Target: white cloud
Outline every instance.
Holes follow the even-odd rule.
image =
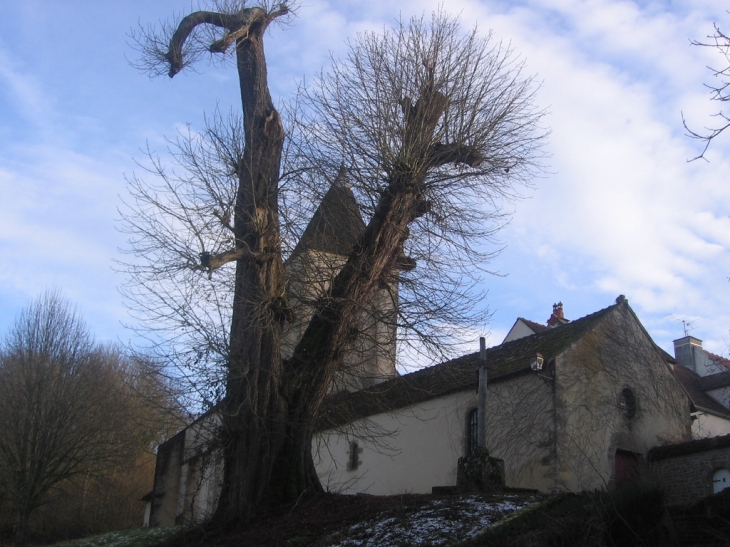
[[[490,343],[503,337],[518,315],[542,322],[549,316],[551,303],[563,300],[572,319],[610,304],[619,293],[627,294],[634,309],[663,346],[681,334],[681,325],[669,317],[679,315],[695,318],[696,334],[718,353],[730,324],[727,277],[730,273],[730,184],[725,180],[730,156],[730,137],[712,145],[710,162],[687,163],[701,148],[683,135],[680,110],[695,128],[711,123],[709,115],[717,110],[701,85],[711,79],[705,67],[722,61],[713,50],[688,46],[690,38],[701,38],[712,31],[712,20],[727,21],[726,6],[716,0],[680,0],[672,3],[617,0],[454,0],[445,8],[460,15],[466,27],[477,21],[485,32],[491,28],[526,58],[528,71],[544,82],[538,96],[541,105],[551,108],[551,175],[537,182],[531,198],[518,202],[513,222],[501,237],[510,246],[494,266],[509,277],[489,279],[490,306],[496,313]],[[0,267],[0,304],[10,313],[49,284],[57,283],[111,333],[118,318],[125,316],[114,288],[121,280],[111,273],[109,261],[122,237],[113,230],[117,195],[124,192],[122,173],[134,170],[130,157],[146,138],[164,153],[162,133],[190,120],[199,131],[202,108],[209,110],[219,96],[223,110],[238,104],[233,69],[201,68],[204,73],[151,84],[122,65],[124,53],[131,54],[123,43],[129,14],[137,11],[144,21],[151,8],[140,1],[123,7],[124,27],[108,26],[86,35],[82,26],[65,29],[63,51],[78,51],[99,75],[75,82],[71,68],[66,79],[56,77],[70,60],[59,54],[55,68],[32,62],[32,33],[24,32],[0,46],[0,93],[11,120],[0,121],[0,193],[0,252],[12,258]],[[311,78],[326,62],[328,51],[343,52],[345,40],[364,30],[379,30],[388,23],[439,8],[441,0],[367,3],[346,1],[305,3],[289,29],[273,29],[266,40],[272,90],[277,97],[290,97],[302,75]],[[101,35],[119,43],[97,54],[94,42]],[[89,96],[107,107],[84,110]],[[54,30],[50,13],[43,23],[44,36]],[[158,14],[176,6],[170,2],[153,7]],[[117,25],[111,13],[98,24]],[[29,20],[27,11],[16,25],[19,29]],[[51,5],[38,0],[33,9]]]
[[[43,125],[42,121],[52,115],[48,99],[44,95],[36,78],[26,71],[21,70],[8,52],[0,49],[0,86],[5,89],[6,93],[13,102],[12,108],[23,113],[27,120],[38,125]]]

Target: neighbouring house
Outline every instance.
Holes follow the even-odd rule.
[[[718,355],[709,352],[703,349],[701,340],[689,335],[674,341],[675,359],[672,363],[674,373],[692,402],[692,437],[698,439],[726,435],[730,434],[730,361]]]
[[[543,325],[521,317],[517,319],[503,341],[503,343],[509,342],[523,337],[546,331],[553,327],[568,323],[569,321],[564,317],[563,304],[560,302],[553,305],[553,312],[545,325]]]

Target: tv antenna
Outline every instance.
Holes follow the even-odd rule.
[[[694,324],[695,320],[688,320],[675,315],[673,315],[669,318],[674,321],[678,321],[682,323],[683,331],[685,337],[688,336],[691,331],[697,328]]]
[[[687,321],[683,319],[682,321],[684,336],[688,336],[689,331],[693,330],[696,327],[694,327],[692,322],[688,321]]]

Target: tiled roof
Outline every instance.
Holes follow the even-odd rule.
[[[717,364],[724,367],[730,371],[730,360],[719,355],[710,352],[706,350],[701,350],[706,353],[708,357],[714,361]]]
[[[473,353],[387,381],[357,392],[333,395],[327,399],[317,420],[316,429],[321,430],[341,426],[353,420],[406,407],[427,400],[468,389],[477,389],[478,353]],[[504,380],[530,371],[530,360],[539,351],[547,364],[590,330],[609,312],[622,304],[616,304],[570,323],[490,348],[486,350],[488,378],[490,383]]]
[[[726,387],[730,387],[730,371],[724,371],[708,376],[698,378],[697,384],[700,389],[704,391],[709,391]]]
[[[652,461],[715,449],[730,447],[730,435],[714,437],[695,440],[677,444],[655,447],[649,450],[648,455],[648,460]]]
[[[522,321],[532,330],[536,333],[544,332],[550,329],[550,327],[529,320],[521,317],[517,319]]]
[[[353,193],[347,182],[347,173],[343,166],[337,177],[328,190],[291,255],[293,257],[307,250],[321,251],[343,256],[349,255],[365,227],[359,208]]]
[[[730,417],[730,411],[706,393],[700,386],[701,377],[692,371],[678,364],[674,364],[671,368],[676,379],[677,379],[694,406],[697,410],[706,412],[723,417]]]

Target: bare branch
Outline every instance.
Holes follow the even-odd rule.
[[[709,47],[718,51],[724,58],[725,67],[718,69],[707,67],[714,77],[718,79],[720,83],[704,85],[710,90],[710,101],[730,102],[730,37],[721,30],[717,23],[714,23],[714,34],[706,36],[710,40],[706,42],[694,40],[690,42],[693,46]],[[698,140],[704,144],[702,152],[687,161],[693,161],[701,158],[706,160],[705,155],[712,141],[730,127],[730,117],[720,111],[712,116],[720,119],[720,125],[713,127],[704,127],[702,131],[693,130],[688,125],[682,112],[682,122],[688,137]]]
[[[244,41],[248,38],[250,30],[255,26],[260,27],[257,32],[264,30],[273,21],[292,12],[291,8],[284,3],[275,7],[264,4],[260,7],[246,7],[245,1],[214,1],[213,5],[218,11],[203,10],[191,13],[173,24],[164,23],[158,28],[147,28],[141,27],[130,35],[143,57],[134,66],[153,75],[160,75],[165,73],[172,78],[185,67],[193,63],[205,52],[216,53],[226,53],[233,43]],[[207,33],[201,29],[207,26],[213,27],[220,31]]]
[[[160,422],[151,427],[150,415],[132,395],[125,381],[125,374],[133,370],[115,348],[104,348],[95,344],[85,325],[74,309],[55,291],[48,291],[22,312],[0,347],[0,490],[10,503],[18,545],[27,539],[29,518],[34,511],[52,499],[51,492],[80,477],[90,481],[114,469],[123,473],[131,468],[151,444],[160,440],[155,429]],[[144,380],[149,386],[156,382],[151,375]]]
[[[165,56],[170,66],[169,76],[174,77],[184,66],[183,51],[183,47],[187,39],[197,26],[203,24],[210,24],[230,31],[233,24],[235,24],[232,16],[215,12],[199,11],[191,14],[183,18],[180,22],[170,41],[168,51]],[[211,51],[216,52],[223,52],[228,48],[219,49],[215,49],[211,45]]]

